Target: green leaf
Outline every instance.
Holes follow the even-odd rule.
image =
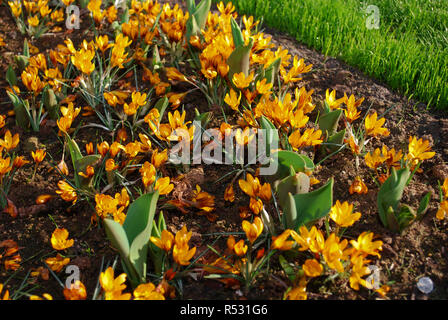
[[[129,207],[123,227],[125,230],[128,237],[130,243],[132,243],[135,238],[150,225],[152,226],[152,222],[154,218],[154,215],[159,195],[158,191],[153,192],[145,194],[141,196],[133,202]]]
[[[281,58],[278,58],[265,70],[265,77],[267,81],[267,83],[270,83],[275,84],[275,80],[277,75],[278,75],[281,62]],[[297,96],[296,99],[298,99]]]
[[[29,125],[29,119],[25,105],[24,105],[22,100],[13,93],[9,91],[7,91],[7,93],[12,103],[13,103],[16,121],[17,125],[24,129],[27,129]]]
[[[272,148],[271,146],[273,145],[278,147],[279,143],[279,137],[277,129],[272,123],[272,122],[265,117],[266,116],[261,116],[261,128],[265,130],[266,134],[266,139],[265,137],[266,144],[265,153],[268,158],[271,154]]]
[[[276,188],[279,199],[278,203],[279,202],[282,207],[287,204],[288,198],[288,193],[295,194],[300,194],[308,192],[310,187],[310,178],[305,174],[301,172],[296,174],[285,178],[279,182]]]
[[[331,136],[336,132],[339,120],[341,116],[343,111],[339,109],[324,114],[319,117],[319,121],[318,122],[320,131],[321,129],[323,133],[323,134],[327,136],[327,137]]]
[[[399,227],[399,231],[401,232],[407,227],[411,224],[411,223],[416,217],[416,215],[413,208],[407,205],[402,205],[400,208],[397,219]]]
[[[417,219],[422,219],[424,215],[427,211],[431,197],[432,193],[430,192],[428,192],[422,199],[417,210]]]
[[[233,17],[231,17],[231,27],[234,44],[235,48],[239,47],[244,46],[244,40],[242,32],[239,26]]]
[[[308,193],[291,196],[295,202],[293,207],[290,203],[291,208],[296,210],[295,218],[291,219],[289,227],[293,227],[294,231],[303,225],[309,225],[322,218],[328,214],[333,203],[333,188],[334,180],[332,177],[327,184],[316,190]]]
[[[283,211],[282,220],[283,225],[285,229],[295,229],[297,218],[297,211],[295,203],[295,200],[292,193],[288,193],[286,198],[284,202],[283,200],[282,207]]]
[[[43,33],[44,35],[44,33],[49,30],[48,28],[41,26],[38,31],[34,34],[34,37],[37,39],[41,37]]]
[[[187,1],[187,8],[190,16],[186,24],[186,39],[188,44],[191,37],[195,35],[199,35],[202,28],[204,30],[207,19],[208,14],[210,10],[211,4],[211,0],[203,0],[196,6],[193,1]]]
[[[72,160],[74,167],[76,162],[77,161],[83,157],[78,145],[77,144],[74,140],[69,137],[71,136],[66,135],[66,140],[68,145]]]
[[[190,42],[189,41],[192,36],[197,35],[199,34],[200,30],[200,29],[194,16],[195,15],[191,15],[189,19],[186,24],[186,39],[189,46],[190,44]]]
[[[158,224],[159,228],[159,230],[166,230],[167,228],[167,226],[164,218],[163,211],[160,211],[159,216]]]
[[[210,112],[200,113],[196,107],[195,109],[195,116],[194,120],[197,121],[199,121],[201,125],[201,128],[196,128],[194,129],[197,130],[201,130],[203,127],[205,131],[205,129],[210,121],[212,120],[213,114]]]
[[[190,14],[194,12],[196,8],[195,0],[187,0],[187,10]]]
[[[76,169],[80,172],[84,172],[89,165],[92,166],[99,160],[101,159],[101,156],[99,155],[89,155],[79,159],[75,161]]]
[[[159,194],[157,190],[155,192],[142,195],[131,204],[128,210],[123,226],[130,244],[130,251],[129,258],[138,274],[141,282],[144,282],[146,278],[146,264],[149,241],[151,234],[153,221]]]
[[[23,55],[16,55],[18,56],[14,56],[14,59],[17,64],[20,71],[24,70],[27,66],[29,63],[29,57],[27,57]]]
[[[380,189],[378,193],[377,200],[377,204],[379,212],[380,219],[385,227],[390,229],[391,226],[389,225],[387,217],[387,212],[391,206],[394,212],[398,211],[398,206],[402,197],[405,186],[408,179],[411,173],[408,168],[404,168],[397,171],[393,168],[390,176],[383,184]]]
[[[132,280],[138,279],[137,273],[129,259],[130,249],[129,242],[126,235],[125,231],[120,223],[117,222],[110,218],[106,218],[102,221],[105,228],[106,234],[113,247],[117,249],[121,257],[122,261],[125,271],[128,275],[129,279]]]
[[[211,5],[211,0],[203,0],[195,7],[194,17],[200,30],[205,28],[205,26],[210,9]]]
[[[161,121],[165,112],[167,107],[168,107],[169,101],[169,100],[166,96],[158,100],[156,104],[155,103],[155,107],[159,112],[159,121]]]
[[[28,41],[29,40],[25,39],[23,49],[23,55],[28,58],[30,57],[30,54]]]
[[[72,139],[70,137],[68,134],[65,134],[67,144],[70,154],[75,174],[74,175],[75,181],[75,185],[80,188],[80,178],[78,174],[76,174],[80,172],[77,169],[77,162],[83,157],[79,148],[79,147],[76,142]]]
[[[386,212],[386,216],[385,218],[387,222],[388,229],[393,230],[391,231],[399,232],[400,228],[399,223],[395,215],[395,213],[394,209],[390,206]]]
[[[129,17],[130,17],[129,13],[129,9],[127,7],[121,17],[121,24],[126,23],[130,22],[129,21]]]
[[[282,150],[272,154],[274,156],[270,158],[279,163],[277,163],[278,168],[276,173],[271,176],[267,176],[267,179],[272,183],[277,180],[280,180],[290,175],[290,168],[292,167],[295,173],[300,172],[310,171],[314,170],[314,164],[312,160],[305,155],[301,155],[293,151]]]
[[[45,107],[48,113],[50,118],[54,120],[58,118],[58,102],[55,94],[53,90],[47,86],[46,86],[43,92],[42,99]]]
[[[85,172],[88,165],[93,166],[101,159],[101,155],[89,155],[76,160],[75,163],[74,169],[75,171],[75,175],[78,176],[79,185],[76,186],[78,187],[85,188],[89,188],[90,187],[93,180],[93,177],[87,178],[80,176],[79,175],[80,172]]]
[[[105,228],[106,234],[109,239],[114,247],[119,251],[121,257],[126,258],[129,256],[130,249],[129,242],[126,235],[125,231],[121,224],[109,218],[103,219],[103,224]]]
[[[286,275],[291,282],[294,282],[296,277],[296,275],[293,268],[283,256],[284,255],[279,255],[279,262]]]
[[[6,79],[11,87],[17,85],[17,78],[15,73],[11,65],[9,65],[9,66],[6,73]]]
[[[247,76],[249,72],[250,58],[251,49],[252,49],[254,41],[251,37],[248,46],[242,46],[236,47],[227,60],[227,64],[229,65],[229,70],[228,79],[232,80],[234,74],[243,72]]]
[[[346,129],[344,129],[329,137],[325,143],[320,145],[319,148],[318,153],[318,157],[319,159],[323,158],[328,155],[333,153],[340,149],[343,144],[346,131]]]
[[[153,51],[153,60],[152,58],[153,67],[155,67],[155,66],[160,64],[161,60],[159,52],[157,45],[155,45]]]

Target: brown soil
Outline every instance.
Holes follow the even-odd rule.
[[[381,226],[376,209],[376,197],[378,189],[370,178],[365,180],[369,189],[368,195],[349,195],[347,189],[356,175],[369,177],[369,171],[362,165],[357,173],[351,154],[347,151],[338,154],[325,162],[315,175],[323,184],[331,177],[335,178],[334,199],[351,201],[362,214],[362,219],[346,231],[345,237],[354,238],[364,231],[373,231],[384,243],[381,258],[375,262],[381,269],[382,281],[390,285],[389,299],[448,299],[448,257],[446,245],[448,238],[448,223],[434,218],[438,205],[438,182],[448,175],[448,116],[440,112],[426,110],[425,106],[403,97],[382,84],[334,58],[328,57],[308,48],[286,35],[267,29],[275,44],[288,49],[291,55],[303,57],[307,64],[313,63],[313,71],[305,75],[299,85],[314,89],[313,102],[324,101],[327,88],[366,98],[360,110],[366,111],[369,107],[381,114],[386,112],[387,126],[391,132],[390,136],[374,143],[377,148],[383,143],[390,147],[406,149],[408,137],[414,135],[430,140],[437,156],[423,163],[422,172],[416,175],[404,195],[403,202],[416,206],[426,192],[433,191],[429,211],[422,221],[414,224],[401,235],[393,234]],[[18,273],[8,282],[7,288],[13,291],[18,287],[30,269],[43,266],[42,262],[46,257],[55,255],[49,240],[56,226],[65,227],[76,244],[68,250],[68,255],[81,269],[81,280],[86,286],[89,299],[92,295],[101,271],[102,260],[111,265],[117,254],[106,239],[103,229],[89,224],[94,209],[85,202],[72,206],[57,197],[43,205],[35,205],[35,198],[41,194],[54,194],[59,176],[54,170],[48,171],[61,157],[61,144],[58,140],[55,124],[49,121],[38,134],[26,132],[15,126],[14,118],[8,118],[6,127],[14,133],[20,133],[19,154],[32,161],[29,151],[25,152],[23,148],[30,137],[36,136],[54,160],[48,156],[39,167],[34,181],[29,181],[33,171],[33,166],[27,165],[16,175],[9,196],[19,210],[19,216],[14,219],[5,213],[0,213],[0,240],[12,239],[18,242],[23,261]],[[197,254],[201,253],[216,239],[216,246],[225,246],[225,239],[218,234],[225,232],[241,232],[241,220],[238,209],[248,204],[248,198],[235,185],[236,199],[232,204],[224,201],[223,193],[232,177],[216,182],[221,177],[230,170],[229,166],[193,166],[186,180],[185,192],[190,192],[198,182],[204,190],[215,196],[217,220],[213,223],[192,213],[185,215],[177,210],[165,210],[168,228],[173,231],[179,230],[185,223],[193,232],[192,243],[198,247]],[[272,262],[273,272],[261,278],[246,297],[236,288],[228,288],[216,281],[190,277],[184,278],[182,299],[281,299],[289,283],[274,258]],[[0,48],[0,72],[4,74],[14,55],[21,52],[24,38],[17,30],[7,8],[0,5],[0,35],[6,39],[6,47]],[[336,280],[325,284],[317,279],[308,288],[310,299],[373,299],[377,296],[362,289],[358,292],[349,288],[346,280]],[[46,36],[31,42],[42,51],[52,48],[69,36],[76,43],[93,35],[83,32],[89,28],[85,20],[82,28],[71,33],[60,33]],[[51,275],[49,281],[35,280],[34,294],[48,292],[56,299],[63,299],[62,289]],[[415,286],[421,276],[428,276],[433,280],[435,289],[429,296],[422,295]],[[193,110],[196,106],[202,111],[207,108],[205,99],[197,94],[185,97],[185,110]],[[92,129],[80,131],[80,147],[92,139],[95,144],[102,133]],[[4,89],[7,85],[3,77],[0,81],[1,115],[12,108]],[[11,275],[0,266],[0,284]],[[204,259],[217,258],[208,251]],[[61,279],[66,278],[62,271]]]

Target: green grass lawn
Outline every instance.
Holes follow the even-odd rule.
[[[326,55],[337,57],[358,68],[370,75],[385,82],[404,94],[426,103],[430,106],[448,110],[448,0],[371,0],[364,2],[353,0],[232,0],[240,14],[249,14],[262,19],[266,25],[294,36],[297,40],[320,51]],[[376,5],[379,10],[379,29],[368,29],[365,22],[374,13],[366,14],[366,5]]]

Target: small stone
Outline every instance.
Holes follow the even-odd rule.
[[[392,243],[392,237],[388,236],[385,236],[381,239],[383,239],[385,243],[390,244]]]
[[[426,294],[428,294],[433,291],[434,287],[432,280],[428,277],[423,277],[421,278],[420,278],[417,284],[417,288],[423,293]]]
[[[448,165],[446,164],[437,164],[439,165],[435,165],[432,170],[433,175],[438,179],[443,182],[445,178],[448,178]]]
[[[343,83],[346,79],[351,77],[352,75],[352,73],[350,71],[346,70],[341,70],[337,72],[335,76],[335,81],[338,83]]]
[[[37,137],[30,137],[24,142],[23,147],[24,152],[28,153],[35,150],[39,149],[39,141]]]
[[[339,93],[347,93],[345,94],[349,95],[353,92],[351,90],[348,86],[345,85],[341,85],[339,84],[333,87],[333,89],[337,91],[338,95],[337,96],[339,99]]]
[[[91,267],[91,263],[89,258],[87,257],[81,257],[81,256],[76,258],[71,261],[71,264],[74,265],[78,266],[79,268],[83,270],[87,270]]]

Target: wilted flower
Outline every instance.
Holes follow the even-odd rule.
[[[115,107],[117,104],[122,105],[124,104],[128,96],[128,93],[120,91],[112,91],[108,92],[104,92],[104,94],[103,95],[109,105]]]
[[[198,209],[202,211],[198,213],[200,215],[205,214],[210,221],[212,221],[216,220],[217,216],[211,214],[211,212],[215,210],[214,205],[215,207],[215,197],[211,195],[207,192],[203,191],[199,185],[196,185],[196,190],[193,191],[193,195],[191,201],[193,206]]]
[[[165,68],[168,80],[173,81],[171,80],[180,81],[184,81],[184,82],[188,81],[186,77],[175,68],[173,67],[167,67],[169,68]]]
[[[61,159],[61,160],[57,166],[58,170],[64,175],[68,176],[69,174],[68,166],[67,165],[65,161],[63,160],[65,159]]]
[[[255,214],[259,214],[263,208],[263,203],[261,199],[256,199],[251,197],[250,200],[249,207],[252,211]]]
[[[68,201],[72,201],[74,205],[75,202],[76,204],[77,198],[77,194],[74,188],[69,185],[68,183],[63,180],[60,180],[58,183],[59,190],[56,190],[55,192],[60,195],[63,200]]]
[[[64,294],[65,300],[85,300],[87,297],[86,289],[84,285],[80,280],[76,280],[74,284],[72,283],[70,284],[70,288],[64,288],[63,293]]]
[[[31,162],[27,160],[25,160],[23,156],[18,156],[14,158],[12,167],[18,169],[27,164]]]
[[[349,191],[350,194],[356,193],[361,194],[367,194],[368,190],[367,186],[365,184],[360,176],[356,176],[354,180],[350,186]]]
[[[235,199],[235,195],[233,187],[233,184],[230,184],[226,187],[224,195],[224,200],[231,202],[233,202]]]
[[[382,154],[387,157],[386,158],[386,163],[389,168],[391,167],[400,168],[401,166],[400,161],[403,157],[403,153],[400,149],[397,153],[394,148],[388,150],[387,146],[383,145],[382,150]]]
[[[44,195],[39,195],[36,199],[36,204],[42,204],[47,203],[50,199],[54,197],[53,195],[47,194],[42,194]]]
[[[47,258],[45,261],[46,264],[55,272],[59,272],[70,262],[70,258],[65,258],[63,257],[59,254],[58,253],[56,257]]]
[[[119,166],[115,163],[114,159],[110,158],[106,160],[105,167],[106,171],[109,172],[116,170],[118,167]]]

